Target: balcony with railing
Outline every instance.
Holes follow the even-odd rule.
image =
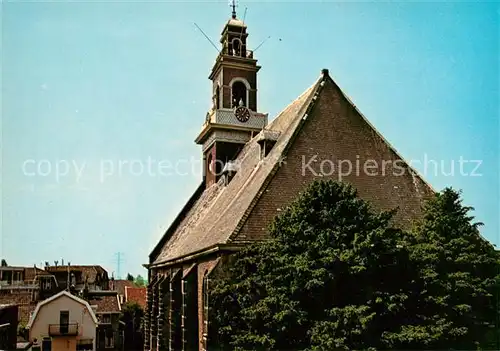
[[[77,322],[72,324],[49,324],[49,336],[74,336],[78,335],[78,326]]]

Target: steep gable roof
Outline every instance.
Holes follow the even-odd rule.
[[[96,324],[99,324],[96,316],[88,302],[64,290],[60,292],[43,301],[39,302],[28,323],[27,328],[31,328],[31,327],[37,316],[37,315],[42,307],[63,296],[69,297],[71,299],[83,305],[88,311],[91,317]]]
[[[150,254],[150,262],[153,262],[156,257],[160,254],[164,246],[178,227],[190,212],[195,203],[199,200],[205,189],[205,184],[202,182],[193,194],[186,203],[159,241]]]
[[[217,183],[206,189],[186,212],[185,216],[171,232],[162,249],[154,259],[153,265],[174,262],[178,259],[232,242],[235,236],[242,227],[275,174],[280,167],[289,149],[300,132],[319,97],[320,92],[326,84],[330,85],[341,91],[335,83],[329,76],[327,70],[323,70],[322,75],[315,83],[287,107],[258,135],[246,144],[235,161],[238,166],[238,171],[227,186],[222,179]],[[257,141],[266,130],[270,130],[279,134],[276,144],[265,158],[261,160],[260,146]],[[386,147],[402,159],[396,152],[356,108],[345,94],[341,92],[350,105],[380,138]],[[419,174],[413,170],[414,174]]]

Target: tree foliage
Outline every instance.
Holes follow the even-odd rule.
[[[133,275],[129,273],[128,272],[126,280],[131,281],[133,282],[135,279]]]
[[[491,340],[488,344],[484,338],[495,330],[498,338],[498,313],[499,315],[498,295],[500,283],[500,262],[499,257],[493,246],[481,237],[479,230],[481,223],[476,223],[470,213],[472,207],[464,206],[459,192],[448,187],[425,205],[423,219],[416,227],[413,245],[411,245],[411,260],[417,271],[416,280],[412,287],[412,303],[407,307],[414,317],[414,322],[406,326],[406,334],[419,336],[415,345],[428,345],[435,349],[474,349],[480,347],[500,350],[499,340]]]
[[[138,350],[142,348],[143,344],[142,326],[144,314],[144,312],[140,305],[135,302],[127,302],[122,306],[121,315],[121,319],[125,324],[125,349],[130,350]]]
[[[470,209],[461,205],[459,194],[448,188],[426,206],[424,219],[411,234],[390,226],[395,211],[375,212],[366,201],[359,199],[353,187],[330,181],[320,181],[314,183],[275,219],[270,228],[270,240],[249,246],[237,253],[221,267],[211,286],[210,326],[218,331],[211,334],[211,344],[220,349],[283,349],[306,350],[363,349],[429,349],[457,347],[476,347],[495,318],[494,301],[490,293],[497,282],[498,259],[492,247],[479,236],[478,227],[467,214]]]
[[[141,275],[137,275],[137,276],[134,281],[135,285],[139,287],[143,287],[146,286],[146,283],[144,279]]]

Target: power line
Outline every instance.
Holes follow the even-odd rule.
[[[124,260],[123,257],[124,254],[121,252],[117,252],[113,255],[115,256],[116,266],[116,275],[117,273],[116,279],[121,279],[121,265]]]

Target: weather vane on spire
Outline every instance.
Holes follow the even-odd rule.
[[[236,0],[229,0],[229,6],[233,7],[232,8],[232,18],[235,19],[236,19]]]

